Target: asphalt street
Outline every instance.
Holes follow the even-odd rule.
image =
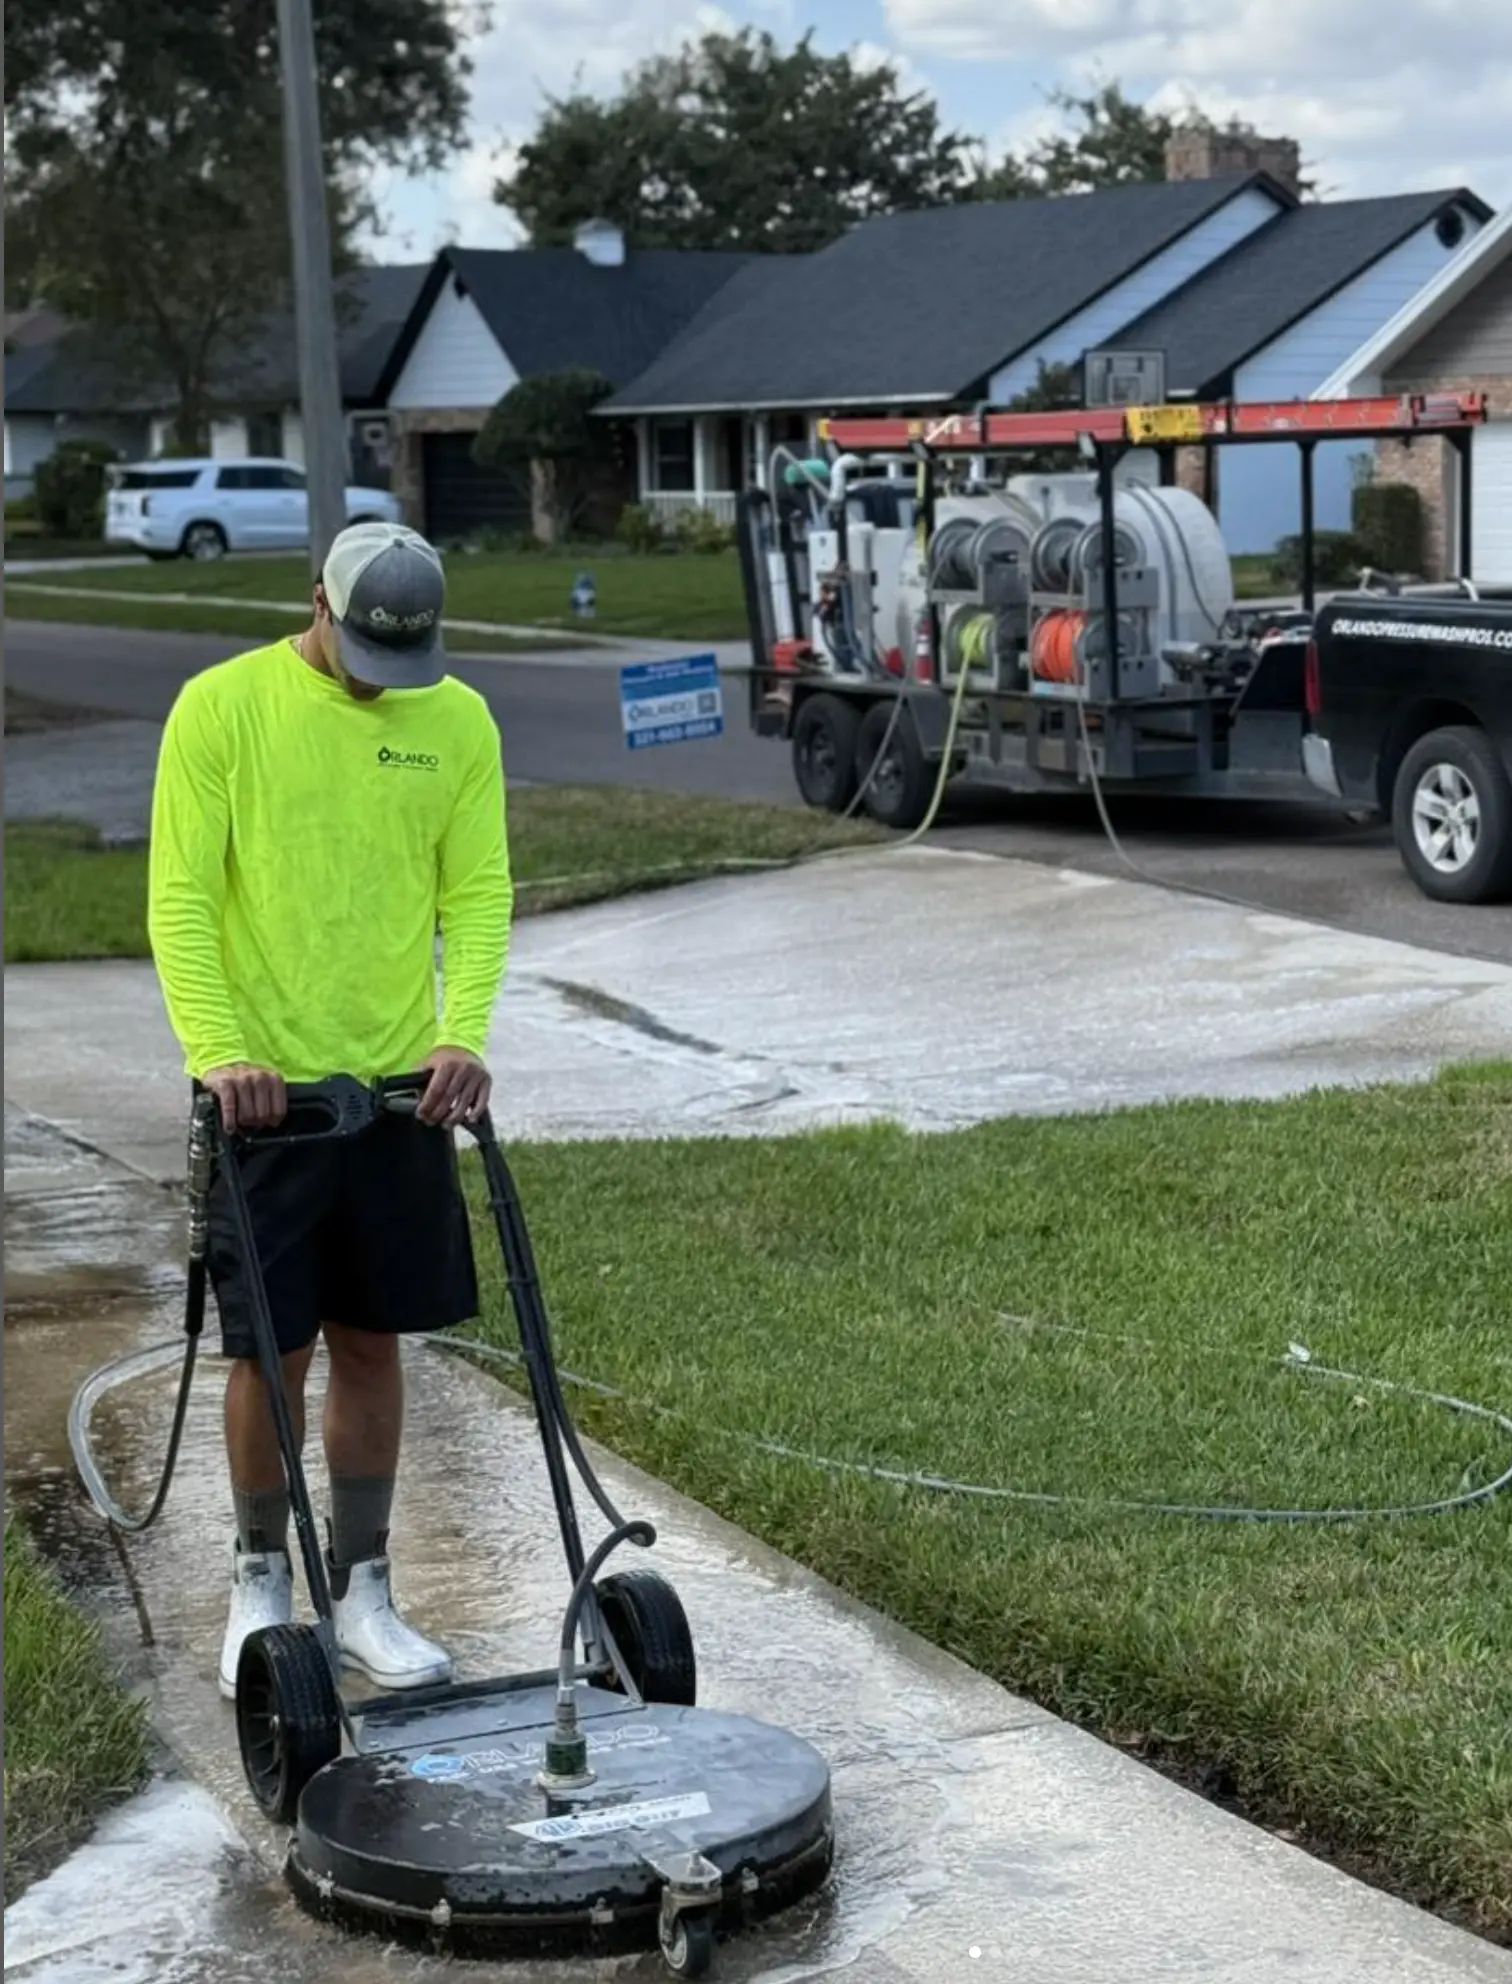
[[[1251,906],[1440,950],[1512,962],[1512,906],[1457,908],[1431,903],[1406,878],[1385,825],[1356,823],[1324,807],[1117,798],[1109,807],[1119,837],[1148,880],[1225,894]],[[457,658],[455,672],[484,693],[502,730],[508,773],[522,782],[635,785],[783,804],[797,803],[785,748],[756,738],[746,725],[743,680],[726,682],[726,734],[708,742],[632,753],[624,746],[615,671],[633,655],[612,653],[590,661]],[[161,721],[185,678],[239,650],[237,637],[165,634],[50,623],[9,622],[4,635],[8,686],[55,702]],[[1109,845],[1090,799],[1076,795],[1023,797],[966,792],[953,799],[939,833],[944,844],[1110,876],[1131,872]]]

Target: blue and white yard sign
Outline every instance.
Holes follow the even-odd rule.
[[[631,666],[621,669],[622,719],[627,745],[632,749],[712,738],[724,733],[722,698],[717,659],[711,654]]]

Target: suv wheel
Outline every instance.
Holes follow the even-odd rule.
[[[1451,727],[1432,732],[1413,746],[1402,763],[1395,782],[1392,815],[1396,839],[1405,867],[1423,893],[1437,901],[1467,904],[1495,900],[1512,891],[1512,782],[1487,734],[1472,727]]]
[[[227,553],[227,543],[224,533],[218,525],[210,522],[195,522],[187,528],[181,542],[181,550],[183,555],[193,560],[204,561],[219,559]]]

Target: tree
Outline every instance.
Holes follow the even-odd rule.
[[[770,33],[745,29],[736,34],[710,33],[634,70],[620,96],[605,103],[579,92],[553,100],[495,197],[519,218],[535,246],[565,242],[582,221],[599,217],[618,223],[634,246],[786,252],[814,251],[871,214],[949,203],[969,184],[969,141],[941,127],[938,107],[924,92],[905,93],[893,65],[861,66],[848,54],[827,57],[813,48],[811,32],[785,53]]]
[[[275,0],[12,0],[7,19],[6,97],[10,157],[6,193],[8,304],[44,301],[90,329],[97,359],[110,367],[122,390],[171,394],[180,444],[201,447],[217,397],[238,396],[260,335],[289,311],[290,281]],[[315,11],[334,242],[340,265],[359,221],[374,218],[367,188],[378,163],[423,170],[441,163],[463,139],[468,98],[464,15],[448,0],[329,0]]]
[[[615,442],[610,422],[594,416],[594,409],[614,390],[608,378],[589,368],[574,368],[521,380],[494,406],[471,449],[476,462],[489,469],[529,468],[533,533],[544,543],[554,543],[578,521],[595,476],[615,460]]]

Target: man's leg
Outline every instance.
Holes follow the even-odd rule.
[[[236,1518],[238,1550],[243,1553],[288,1552],[290,1501],[272,1415],[261,1371],[255,1359],[239,1357],[232,1365],[225,1396],[225,1438]],[[313,1352],[312,1346],[282,1358],[283,1381],[297,1440],[302,1450],[305,1426],[305,1384]]]
[[[403,1421],[403,1377],[397,1335],[330,1323],[323,1326],[331,1362],[323,1425],[331,1495],[330,1569],[338,1639],[344,1661],[386,1688],[419,1687],[447,1680],[451,1674],[450,1656],[404,1622],[393,1606],[387,1545]]]
[[[225,1164],[239,1164],[296,1438],[303,1441],[305,1382],[318,1335],[320,1283],[316,1233],[335,1195],[327,1147],[266,1147],[223,1160],[210,1190],[208,1262],[220,1315],[223,1353],[231,1360],[225,1399],[225,1440],[237,1531],[229,1615],[220,1658],[219,1683],[222,1694],[233,1698],[241,1646],[252,1631],[289,1622],[293,1615],[293,1589],[289,1547],[289,1501],[268,1397],[256,1351],[253,1264],[245,1259],[229,1203]]]

